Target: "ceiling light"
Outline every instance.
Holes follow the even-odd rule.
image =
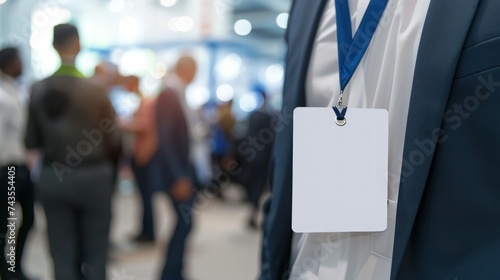
[[[249,34],[250,33],[252,29],[252,25],[248,20],[244,19],[239,19],[234,25],[234,29],[237,34],[241,36],[245,36]]]
[[[265,73],[266,77],[267,80],[272,83],[276,83],[281,81],[283,79],[284,71],[283,67],[279,64],[273,64],[268,67],[267,68]]]
[[[239,100],[239,106],[241,110],[248,113],[253,111],[257,109],[258,105],[258,101],[256,96],[255,93],[251,92],[249,92],[242,95]]]
[[[219,100],[223,102],[227,102],[233,99],[234,95],[234,90],[232,86],[227,84],[223,84],[218,87],[216,91],[216,95]]]
[[[132,17],[125,17],[120,21],[119,26],[119,32],[123,35],[131,36],[135,36],[138,33],[139,29],[139,25],[137,19],[136,19]]]
[[[177,2],[177,0],[160,0],[160,4],[165,7],[170,7],[174,6]]]
[[[277,16],[276,21],[277,24],[280,28],[285,29],[287,28],[288,19],[289,15],[288,13],[282,13]]]
[[[184,16],[180,17],[176,20],[175,25],[176,29],[181,32],[187,32],[193,29],[194,25],[194,22],[192,18],[188,16]]]
[[[241,72],[241,68],[243,64],[242,58],[238,54],[234,53],[229,53],[231,54],[226,55],[222,60],[217,63],[216,68],[216,74],[218,79],[225,80],[233,80],[237,78]]]
[[[111,0],[108,5],[108,9],[112,12],[117,13],[122,12],[125,6],[125,1],[123,0]]]

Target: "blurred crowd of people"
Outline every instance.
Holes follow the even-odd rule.
[[[177,221],[165,253],[165,263],[160,274],[162,279],[173,280],[184,279],[184,253],[193,223],[191,216],[199,195],[207,192],[224,200],[224,187],[231,181],[243,186],[253,210],[248,219],[248,227],[258,229],[257,215],[260,199],[267,185],[268,169],[274,135],[262,136],[265,128],[269,126],[274,114],[267,105],[267,94],[263,88],[257,88],[264,102],[246,121],[246,132],[236,137],[235,132],[239,122],[232,113],[232,101],[213,106],[211,119],[201,110],[192,110],[186,102],[185,89],[195,78],[198,66],[194,58],[187,54],[181,56],[166,77],[160,93],[156,96],[143,96],[139,91],[139,77],[119,75],[116,65],[104,62],[96,66],[94,76],[86,78],[74,65],[81,47],[77,28],[70,24],[61,24],[54,27],[53,46],[61,58],[61,66],[53,75],[32,85],[29,91],[23,90],[17,80],[22,75],[22,62],[18,49],[11,47],[0,50],[0,146],[1,222],[0,245],[2,249],[13,248],[7,237],[8,199],[8,174],[12,167],[16,171],[15,200],[22,209],[22,226],[18,228],[14,249],[17,261],[15,271],[8,266],[8,255],[0,254],[0,274],[2,280],[29,279],[23,272],[23,249],[30,229],[34,223],[34,202],[39,200],[45,212],[50,252],[54,262],[54,275],[56,280],[106,279],[106,267],[110,245],[109,236],[112,211],[112,199],[121,169],[125,166],[131,167],[141,198],[142,206],[141,229],[131,241],[141,243],[154,243],[156,239],[152,196],[157,192],[165,192],[171,199]],[[141,104],[130,114],[120,112],[113,102],[113,96],[124,93],[135,95]],[[207,128],[205,133],[200,133],[200,123]],[[205,165],[210,165],[210,171],[203,170]]]

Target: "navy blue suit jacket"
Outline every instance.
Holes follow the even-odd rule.
[[[391,279],[500,279],[500,271],[497,267],[500,257],[500,126],[498,114],[500,105],[500,0],[432,0],[427,14],[417,58],[406,132],[398,207]],[[305,81],[314,40],[327,0],[295,0],[290,13],[287,35],[288,48],[283,111],[284,125],[277,132],[271,199],[264,225],[261,280],[288,279],[291,240],[292,112],[295,107],[305,106]]]
[[[176,93],[171,88],[167,88],[158,96],[157,107],[157,123],[159,142],[159,162],[161,169],[163,182],[169,190],[172,185],[179,179],[183,177],[193,178],[193,169],[189,159],[189,137],[187,124],[180,101]]]

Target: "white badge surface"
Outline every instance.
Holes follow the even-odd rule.
[[[383,109],[368,109],[348,108],[345,115],[346,123],[342,127],[336,124],[336,115],[332,108],[296,108],[294,112],[293,135],[293,170],[292,229],[296,232],[351,232],[384,231],[387,226],[388,151],[388,112]]]

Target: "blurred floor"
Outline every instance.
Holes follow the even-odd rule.
[[[195,280],[251,280],[257,278],[261,232],[249,230],[246,222],[251,208],[246,204],[234,202],[241,197],[241,191],[235,187],[228,187],[224,193],[233,198],[228,203],[213,199],[203,201],[195,215],[195,225],[187,255],[187,278]],[[131,188],[127,191],[122,188],[114,197],[114,213],[111,236],[113,246],[108,274],[108,280],[154,280],[159,278],[158,274],[163,264],[163,256],[167,239],[173,226],[174,214],[171,209],[170,202],[165,194],[157,194],[154,198],[158,241],[156,245],[136,245],[128,242],[138,231],[138,216],[140,209],[138,194]],[[40,280],[52,280],[51,271],[52,264],[48,251],[45,223],[41,208],[37,206],[37,223],[29,238],[25,256],[27,273]]]

